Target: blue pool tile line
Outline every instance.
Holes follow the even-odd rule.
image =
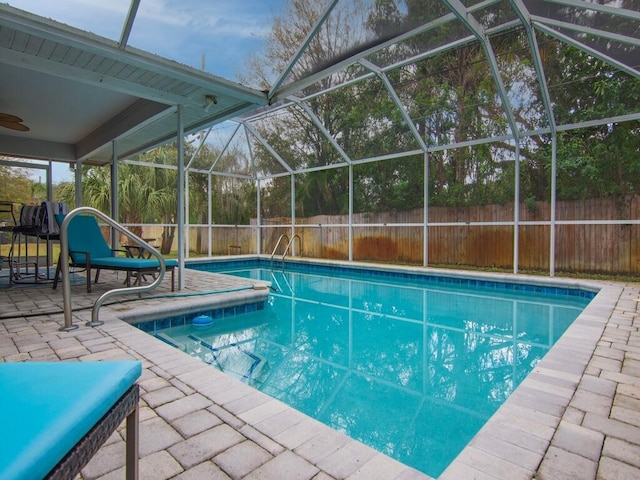
[[[250,366],[241,378],[241,382],[247,383],[258,366],[263,360],[263,359],[251,352],[243,349],[241,342],[233,342],[226,345],[225,348],[233,347],[243,354],[249,357],[252,361]],[[189,335],[188,338],[198,343],[212,353],[213,357],[212,361],[207,361],[204,363],[212,364],[214,360],[218,362],[218,357],[217,355],[220,351],[220,349],[202,339],[193,335]]]
[[[370,278],[382,278],[408,280],[439,284],[467,286],[525,293],[529,292],[559,296],[577,297],[590,300],[594,298],[597,292],[575,288],[571,288],[556,286],[503,282],[492,280],[441,275],[431,275],[412,272],[401,272],[388,270],[366,269],[356,267],[302,264],[286,262],[286,269],[294,272],[319,274],[332,276],[351,275],[360,276],[365,275]],[[220,272],[238,269],[263,268],[271,268],[271,262],[261,259],[187,263],[187,268],[210,272]]]
[[[180,346],[175,343],[165,336],[155,336],[155,337],[174,348],[179,349],[177,350],[182,350]]]
[[[265,301],[261,301],[247,304],[228,307],[214,308],[197,312],[150,320],[131,324],[135,327],[147,333],[151,333],[173,327],[188,325],[192,323],[193,318],[202,315],[210,316],[215,320],[258,311],[265,309]]]

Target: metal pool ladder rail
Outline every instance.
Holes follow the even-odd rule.
[[[279,238],[273,250],[270,258],[271,260],[271,267],[273,270],[273,259],[276,254],[276,252],[281,243],[284,239],[288,242],[281,257],[282,265],[284,268],[284,261],[286,256],[290,249],[294,244],[296,237],[298,240],[298,246],[301,255],[302,249],[302,244],[301,237],[296,233],[289,241],[289,237],[285,234],[282,234]]]
[[[65,325],[59,329],[63,331],[69,331],[79,327],[73,324],[72,317],[71,294],[69,268],[69,255],[67,239],[67,228],[71,219],[79,214],[88,213],[99,218],[132,241],[142,246],[157,258],[160,266],[156,280],[148,285],[143,285],[110,290],[101,295],[94,304],[92,311],[91,321],[85,325],[90,326],[98,326],[102,324],[98,319],[98,312],[103,303],[112,296],[150,291],[160,285],[165,275],[166,267],[164,259],[158,250],[102,212],[91,207],[79,207],[68,213],[60,228],[60,236],[61,252],[59,261],[62,267],[63,300]]]

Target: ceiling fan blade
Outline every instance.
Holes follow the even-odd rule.
[[[22,123],[22,118],[11,114],[4,113],[0,113],[0,127],[4,127],[10,129],[23,132],[27,132],[31,129]]]
[[[0,121],[0,127],[4,127],[10,129],[18,131],[26,132],[30,130],[26,125],[19,123],[14,123],[4,122]]]

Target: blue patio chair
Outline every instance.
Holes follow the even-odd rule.
[[[135,382],[141,374],[141,363],[137,361],[99,362],[50,362],[0,363],[0,462],[0,478],[5,480],[74,479],[126,417],[126,479],[133,480],[138,478],[138,414],[139,387]]]
[[[147,274],[152,275],[158,272],[160,266],[158,260],[154,258],[134,258],[127,256],[118,256],[118,251],[126,255],[125,251],[111,249],[104,237],[96,218],[90,215],[79,215],[71,219],[67,231],[67,240],[71,267],[86,268],[87,284],[87,292],[91,293],[91,270],[96,269],[95,283],[98,282],[100,269],[127,271],[127,282],[129,286],[132,273],[137,275],[138,285],[143,275]],[[175,269],[177,261],[169,258],[165,262],[166,269],[171,271],[171,290],[175,291]],[[60,260],[59,258],[53,285],[53,289],[56,289],[60,278],[61,270]],[[61,226],[64,215],[56,215],[56,219]]]

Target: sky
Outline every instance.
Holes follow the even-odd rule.
[[[232,80],[237,80],[249,55],[262,49],[274,18],[283,12],[286,0],[141,0],[128,45],[201,69],[203,53],[205,57],[205,71]],[[118,41],[129,9],[129,0],[58,0],[54,1],[32,0],[5,0],[12,6]]]
[[[204,71],[234,81],[245,71],[246,61],[251,54],[261,51],[275,17],[281,15],[287,0],[141,0],[129,41],[130,46],[200,69],[204,60]],[[12,6],[113,40],[118,42],[129,8],[130,0],[3,0]],[[73,175],[67,164],[53,163],[53,182],[73,180]]]

